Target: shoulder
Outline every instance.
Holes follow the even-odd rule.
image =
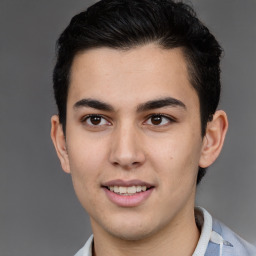
[[[212,229],[223,237],[223,239],[231,244],[233,246],[224,246],[223,249],[223,256],[232,256],[256,256],[256,247],[252,245],[243,239],[238,235],[235,233],[225,225],[219,221],[215,219],[213,219],[213,221],[212,225],[213,225]]]

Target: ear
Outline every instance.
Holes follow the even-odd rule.
[[[51,138],[55,147],[57,154],[61,164],[62,168],[65,172],[70,173],[70,169],[69,162],[68,154],[66,146],[66,142],[65,137],[62,126],[59,121],[59,117],[57,115],[53,115],[51,119]]]
[[[200,159],[199,164],[200,167],[205,168],[209,166],[216,160],[220,153],[223,146],[224,141],[225,137],[228,127],[228,123],[227,116],[225,112],[221,110],[217,110],[219,111],[216,111],[213,117],[212,121],[208,122],[206,130],[206,133],[203,140],[203,145]]]

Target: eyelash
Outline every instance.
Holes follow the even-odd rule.
[[[159,117],[161,118],[161,122],[162,122],[162,118],[164,118],[168,120],[168,124],[171,123],[177,122],[176,121],[176,119],[175,118],[168,115],[163,114],[159,113],[155,113],[157,114],[153,114],[149,115],[144,123],[155,117]],[[150,124],[152,126],[157,127],[157,126],[161,127],[167,125],[167,124],[158,125]]]
[[[81,121],[82,123],[86,123],[87,120],[90,120],[90,118],[95,117],[101,118],[100,123],[103,119],[104,120],[109,123],[110,123],[107,118],[99,114],[90,114],[88,115],[87,115],[83,117],[82,117]],[[104,125],[98,125],[94,124],[96,125],[92,124],[86,124],[92,127],[97,127],[102,126]]]
[[[147,116],[145,121],[142,123],[144,124],[150,120],[151,118],[151,124],[148,125],[155,127],[160,127],[168,125],[166,124],[153,124],[152,122],[152,118],[156,117],[160,117],[162,119],[160,120],[161,122],[163,121],[162,118],[164,118],[168,120],[168,123],[172,123],[176,122],[176,119],[167,115],[159,113],[155,113],[157,114],[152,114]],[[110,121],[105,116],[98,114],[90,114],[81,118],[81,122],[84,123],[86,123],[86,121],[93,117],[96,117],[101,118],[100,121],[101,123],[103,119],[104,120],[108,123],[110,123]],[[89,124],[87,123],[88,126],[95,127],[105,126],[106,124],[101,125],[95,124]],[[107,125],[111,125],[112,124],[107,124]]]

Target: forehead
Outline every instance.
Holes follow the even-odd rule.
[[[123,101],[125,96],[127,102],[134,101],[135,98],[139,100],[151,100],[152,97],[162,97],[169,96],[178,98],[181,97],[197,96],[195,91],[190,83],[187,68],[187,64],[182,51],[180,48],[170,49],[162,49],[158,46],[154,44],[151,44],[126,50],[118,50],[104,47],[85,51],[76,55],[71,68],[70,85],[68,100],[78,100],[84,97],[100,98],[98,97],[108,98],[108,101],[117,100]]]

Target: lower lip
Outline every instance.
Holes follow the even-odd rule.
[[[104,187],[103,188],[109,200],[115,204],[122,207],[135,207],[140,205],[146,201],[151,194],[153,192],[154,188],[149,189],[143,192],[136,193],[133,195],[128,195],[128,196],[117,194],[111,191]]]

